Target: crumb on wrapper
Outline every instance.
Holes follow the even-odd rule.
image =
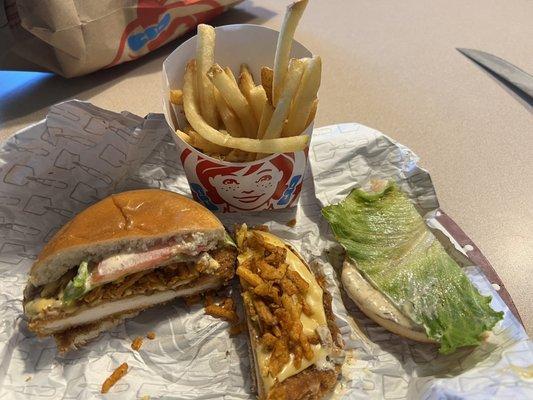
[[[141,336],[137,336],[133,341],[131,345],[131,348],[136,351],[138,351],[142,346],[143,342],[143,338]]]
[[[128,364],[126,363],[122,363],[104,382],[102,385],[101,392],[103,394],[108,392],[113,385],[125,375],[128,371]]]

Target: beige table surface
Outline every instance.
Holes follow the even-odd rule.
[[[533,334],[533,163],[533,108],[519,101],[495,80],[455,50],[459,47],[480,49],[497,55],[529,72],[533,73],[533,2],[526,0],[434,0],[430,2],[419,0],[312,0],[295,36],[323,58],[324,70],[316,126],[345,122],[358,122],[380,130],[414,150],[421,158],[421,162],[431,173],[443,208],[478,245],[493,265],[514,299],[529,334]],[[162,60],[182,41],[178,39],[141,60],[77,79],[47,78],[35,85],[23,88],[0,100],[0,139],[42,118],[51,104],[72,98],[87,100],[100,107],[117,111],[126,110],[142,115],[151,112],[161,112],[160,87],[160,71]],[[274,0],[258,1],[247,1],[215,20],[215,24],[256,23],[279,29],[286,1]],[[13,58],[10,62],[15,65],[21,62]]]

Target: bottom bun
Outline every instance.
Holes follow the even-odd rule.
[[[373,287],[359,272],[354,264],[347,260],[345,260],[343,265],[342,278],[343,285],[348,295],[365,315],[384,328],[400,336],[416,341],[428,343],[437,343],[429,338],[423,329],[402,313],[380,292]]]

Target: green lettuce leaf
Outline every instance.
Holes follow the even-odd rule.
[[[424,327],[428,336],[439,343],[441,353],[450,353],[463,346],[478,345],[482,339],[482,333],[490,330],[503,317],[503,313],[494,311],[490,306],[491,297],[482,296],[472,284],[459,266],[448,254],[426,225],[414,206],[395,184],[390,182],[381,191],[367,192],[358,189],[352,191],[342,203],[325,207],[322,212],[329,223],[337,239],[347,251],[347,255],[354,263],[363,276],[377,289],[383,293],[395,306],[416,323]]]
[[[79,266],[77,275],[68,283],[64,291],[62,300],[64,305],[70,305],[76,300],[80,298],[91,290],[89,265],[88,261],[82,261]]]
[[[226,232],[224,238],[223,243],[225,247],[232,247],[236,248],[236,245],[231,236]]]

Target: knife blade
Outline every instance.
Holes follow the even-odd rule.
[[[501,79],[510,86],[523,92],[533,99],[533,76],[510,63],[496,56],[479,50],[462,48],[457,48],[457,50],[470,59],[483,67]]]

